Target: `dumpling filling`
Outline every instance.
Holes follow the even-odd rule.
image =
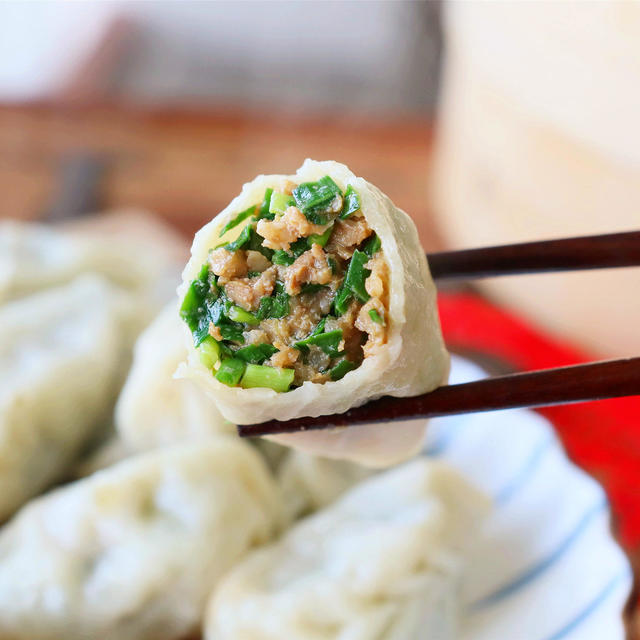
[[[359,194],[350,186],[343,192],[328,175],[315,182],[296,184],[286,180],[278,189],[266,188],[263,201],[238,214],[217,233],[221,243],[211,248],[197,278],[191,282],[179,312],[191,330],[202,361],[219,381],[229,386],[266,387],[285,392],[306,382],[321,383],[339,380],[386,344],[388,327],[388,268],[380,241],[363,216]],[[234,240],[225,240],[225,236],[235,234]],[[244,224],[239,235],[236,228]]]

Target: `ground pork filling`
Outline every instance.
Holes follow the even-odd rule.
[[[192,330],[202,360],[222,383],[244,387],[263,386],[285,391],[309,381],[319,383],[338,380],[361,364],[364,358],[374,355],[387,342],[388,322],[388,267],[379,239],[363,217],[357,192],[350,187],[343,193],[328,176],[317,182],[296,185],[288,181],[266,191],[263,202],[239,214],[219,232],[221,244],[211,250],[198,278],[192,282],[180,313]],[[223,242],[232,228],[234,240]]]

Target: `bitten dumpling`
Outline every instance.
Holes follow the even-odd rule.
[[[330,507],[298,523],[274,544],[251,553],[220,582],[208,605],[205,626],[205,640],[236,640],[243,637],[258,640],[307,640],[314,638],[361,640],[416,640],[427,638],[450,640],[457,638],[457,585],[465,549],[487,508],[486,500],[455,472],[441,464],[419,458],[398,468],[378,474],[356,486]]]
[[[84,276],[65,286],[48,290],[4,305],[0,309],[0,518],[6,518],[25,501],[56,481],[101,427],[106,424],[117,393],[122,353],[126,345],[124,325],[130,312],[128,296],[98,276]]]
[[[147,453],[131,459],[39,498],[21,510],[0,534],[0,637],[15,640],[170,640],[185,637],[199,626],[207,597],[219,578],[251,547],[269,541],[280,525],[280,505],[276,488],[262,461],[248,444],[226,437],[219,437],[206,442]]]
[[[116,427],[127,446],[135,450],[143,450],[217,434],[235,432],[235,426],[224,419],[217,409],[214,401],[190,380],[176,379],[173,376],[179,364],[187,356],[179,317],[173,304],[164,309],[140,336],[134,348],[133,364],[116,406]]]
[[[381,395],[410,396],[432,390],[448,379],[449,358],[442,341],[435,300],[435,290],[413,221],[376,188],[339,163],[306,161],[294,176],[260,176],[246,185],[228,207],[196,234],[180,291],[180,313],[189,331],[189,357],[179,374],[194,380],[214,398],[222,414],[233,423],[242,424],[343,412]],[[321,455],[346,458],[374,466],[385,466],[414,455],[422,443],[425,421],[414,421],[401,424],[377,425],[336,431],[278,436],[274,440]]]

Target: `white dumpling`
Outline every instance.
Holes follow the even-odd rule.
[[[371,475],[373,471],[366,467],[344,460],[338,460],[314,456],[304,452],[288,449],[288,453],[277,466],[276,479],[282,493],[285,510],[291,521],[325,507],[331,503],[353,485]]]
[[[353,488],[330,507],[298,523],[275,544],[251,553],[220,582],[208,605],[205,632],[205,640],[232,640],[250,638],[254,640],[309,640],[313,638],[333,640],[418,640],[423,638],[456,639],[456,589],[464,552],[487,507],[486,500],[457,473],[443,465],[419,458],[398,468],[376,475]]]
[[[0,533],[0,637],[15,640],[167,640],[181,638],[194,631],[202,618],[207,596],[217,581],[250,547],[268,542],[280,525],[280,507],[277,489],[258,455],[246,443],[220,436],[207,442],[145,453],[31,502]]]
[[[57,480],[101,426],[106,424],[117,393],[122,355],[126,340],[123,327],[130,312],[129,297],[98,276],[84,276],[65,286],[36,294],[0,307],[0,488],[0,519],[4,519],[26,500]]]
[[[83,273],[91,272],[100,274],[120,286],[149,294],[149,288],[168,276],[173,276],[177,267],[175,257],[166,250],[151,252],[138,245],[133,238],[128,238],[126,232],[120,233],[98,231],[92,232],[88,226],[81,231],[73,232],[69,229],[49,227],[41,224],[5,220],[0,222],[0,303],[50,287],[63,284]]]
[[[361,364],[338,380],[319,383],[307,379],[297,388],[282,393],[263,387],[246,388],[223,385],[201,361],[190,335],[187,339],[188,361],[179,368],[179,374],[194,380],[214,398],[219,409],[226,418],[237,424],[252,424],[272,419],[285,420],[297,417],[339,413],[384,395],[401,397],[417,395],[431,390],[446,382],[449,369],[449,358],[442,339],[436,305],[436,291],[415,226],[407,214],[398,208],[380,190],[339,163],[306,160],[294,175],[262,175],[244,185],[240,194],[217,216],[196,233],[191,252],[191,258],[184,271],[179,296],[182,301],[209,258],[211,250],[220,245],[220,230],[241,212],[262,201],[267,188],[279,189],[283,183],[314,182],[328,175],[343,192],[351,185],[359,197],[361,214],[366,224],[379,238],[389,280],[383,284],[389,307],[385,311],[385,342],[363,360]],[[423,442],[426,423],[423,419],[404,422],[273,436],[274,441],[319,455],[348,459],[371,466],[387,466],[408,458],[418,452]]]
[[[127,446],[136,450],[144,450],[177,442],[223,433],[235,433],[235,426],[224,419],[212,399],[190,380],[173,378],[179,364],[187,356],[182,332],[181,321],[173,304],[163,310],[147,329],[141,334],[134,348],[133,364],[116,406],[116,427]]]

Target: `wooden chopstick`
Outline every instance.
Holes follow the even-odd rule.
[[[560,239],[437,253],[427,254],[431,273],[434,279],[466,279],[521,274],[636,266],[640,266],[640,231]]]
[[[271,421],[258,424],[237,426],[239,435],[245,437],[260,436],[336,427],[347,427],[364,424],[516,408],[549,406],[635,395],[640,395],[640,357],[598,362],[573,366],[500,376],[462,384],[444,386],[423,395],[404,398],[384,397],[343,413],[313,418],[302,418],[285,421]]]

